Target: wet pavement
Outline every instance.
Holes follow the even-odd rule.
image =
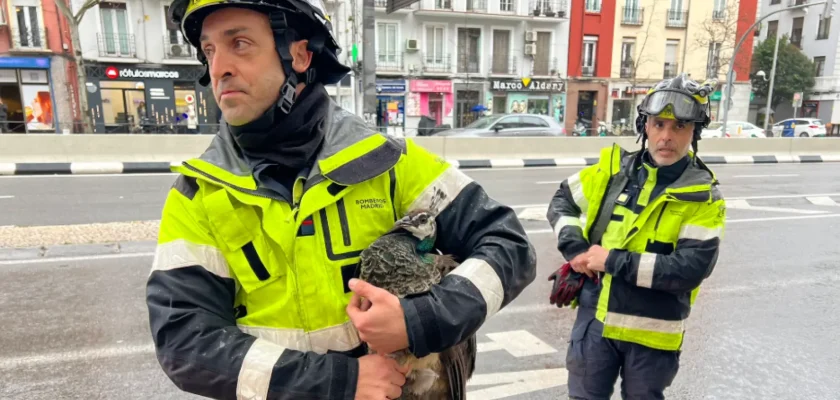
[[[724,193],[733,200],[721,256],[713,275],[705,282],[688,322],[679,374],[666,396],[673,399],[840,399],[840,347],[836,343],[840,315],[835,308],[840,290],[840,250],[836,239],[840,234],[840,208],[825,199],[840,203],[840,172],[834,174],[823,166],[726,167]],[[151,244],[126,247],[126,252],[101,256],[65,251],[61,261],[14,259],[0,262],[0,324],[4,327],[0,340],[0,399],[181,399],[198,398],[181,392],[164,376],[152,352],[143,288],[151,261]],[[539,253],[538,277],[518,299],[485,324],[479,332],[479,364],[470,388],[470,399],[551,399],[566,398],[565,352],[574,315],[572,310],[559,310],[548,305],[549,275],[562,262],[547,224],[535,217],[554,185],[536,183],[571,171],[555,169],[500,173],[475,172],[493,183],[488,189],[506,203],[515,205]],[[518,185],[532,188],[518,196],[508,191]]]

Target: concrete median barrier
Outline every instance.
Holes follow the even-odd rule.
[[[51,174],[100,174],[169,172],[171,165],[201,154],[212,140],[212,135],[139,135],[117,134],[77,134],[73,135],[0,135],[0,175]],[[469,138],[437,137],[413,137],[418,143],[462,168],[486,168],[590,165],[597,160],[600,149],[616,143],[629,150],[637,149],[636,137],[570,137],[548,138],[533,137]],[[700,140],[700,155],[708,164],[731,163],[840,162],[840,141],[836,138],[722,138]]]

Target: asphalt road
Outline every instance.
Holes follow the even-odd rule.
[[[837,238],[840,230],[840,178],[840,164],[715,167],[730,203],[729,219],[720,262],[710,279],[705,283],[689,321],[680,371],[667,397],[677,399],[837,399],[840,392],[840,348],[836,344],[840,315],[834,307],[840,290]],[[60,260],[0,261],[0,327],[0,399],[96,398],[109,399],[189,399],[163,376],[151,350],[144,298],[144,283],[151,263],[150,246],[138,245],[129,250],[138,254],[83,257]],[[565,352],[575,311],[552,308],[546,302],[549,286],[546,277],[562,262],[544,219],[544,207],[558,184],[541,182],[561,180],[575,169],[551,169],[470,171],[498,200],[516,207],[539,253],[538,278],[510,305],[479,330],[479,365],[469,390],[473,399],[557,399],[566,396]],[[173,177],[0,178],[0,197],[0,206],[7,210],[0,224],[84,223],[158,218],[155,210]],[[84,205],[89,198],[100,196],[97,205]],[[38,208],[51,203],[56,209]],[[96,194],[87,191],[98,186]]]

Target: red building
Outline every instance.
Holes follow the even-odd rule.
[[[597,127],[598,121],[606,119],[606,115],[613,50],[616,10],[616,0],[602,0],[598,1],[572,0],[570,20],[568,70],[568,80],[566,106],[566,132],[572,132],[576,121],[580,120],[588,127]]]
[[[0,122],[0,131],[17,133],[41,132],[46,133],[72,131],[75,123],[82,119],[78,102],[78,84],[75,64],[71,61],[72,46],[68,22],[55,5],[55,1],[64,1],[67,5],[69,0],[0,0],[0,98],[8,110],[5,121]]]

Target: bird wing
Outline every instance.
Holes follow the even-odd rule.
[[[466,399],[466,386],[467,382],[472,376],[474,371],[477,348],[476,339],[476,335],[472,335],[462,342],[440,353],[441,363],[448,377],[450,398],[452,400],[462,400]]]

